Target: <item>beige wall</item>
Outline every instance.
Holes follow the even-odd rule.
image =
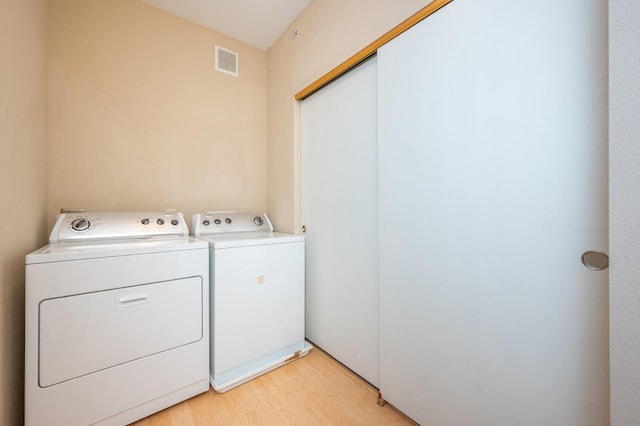
[[[92,210],[138,210],[174,208],[184,212],[187,217],[198,211],[217,209],[262,210],[266,208],[266,53],[138,1],[124,0],[52,0],[50,4],[49,63],[49,181],[48,216],[50,225],[61,207],[80,207]],[[214,48],[216,44],[239,53],[239,78],[214,71]]]
[[[44,244],[46,237],[46,73],[46,0],[1,0],[0,5],[0,51],[2,55],[0,62],[0,195],[0,322],[0,422],[4,425],[22,424],[23,400],[24,340],[24,255]]]
[[[400,2],[392,0],[314,0],[284,33],[270,50],[268,56],[268,141],[267,162],[268,184],[267,194],[268,206],[276,229],[286,232],[298,231],[300,225],[299,186],[299,140],[296,129],[297,123],[297,106],[293,96],[301,90],[429,3],[429,0],[408,0]],[[294,29],[300,30],[297,38],[291,37]]]

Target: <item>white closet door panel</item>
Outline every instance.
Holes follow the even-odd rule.
[[[424,425],[508,425],[583,426],[608,424],[608,273],[590,271],[581,264],[581,254],[587,250],[607,251],[606,2],[587,0],[516,2],[509,0],[463,1],[455,1],[378,51],[379,159],[379,233],[381,328],[381,389],[384,398]]]
[[[377,165],[376,122],[376,60],[373,58],[302,102],[301,110],[302,154],[302,221],[306,228],[306,337],[373,384],[378,385],[378,289],[377,266]]]

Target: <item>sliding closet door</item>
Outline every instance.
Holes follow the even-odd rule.
[[[377,162],[376,123],[376,59],[373,58],[303,101],[301,107],[302,222],[306,229],[306,337],[374,385],[378,386],[378,289],[377,266]]]
[[[608,388],[608,272],[587,269],[580,260],[585,251],[607,252],[607,2],[595,0],[537,1],[490,0],[480,1],[456,0],[378,51],[379,159],[379,236],[381,327],[381,390],[383,397],[423,425],[603,426],[609,423]],[[605,268],[605,256],[593,252],[584,259],[594,269]]]

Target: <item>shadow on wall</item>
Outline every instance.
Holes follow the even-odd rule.
[[[0,300],[2,300],[2,308],[0,312],[0,331],[2,339],[0,358],[3,372],[0,384],[2,391],[2,399],[0,400],[1,416],[5,424],[23,424],[24,390],[24,305],[25,295],[24,290],[25,274],[23,253],[19,250],[7,252],[5,251],[0,259],[1,265],[1,271]]]

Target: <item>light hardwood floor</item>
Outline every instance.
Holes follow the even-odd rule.
[[[217,393],[211,389],[206,393],[202,394],[134,423],[133,426],[248,425],[416,425],[412,421],[389,405],[381,407],[377,404],[377,390],[316,347],[308,355],[222,394]]]

